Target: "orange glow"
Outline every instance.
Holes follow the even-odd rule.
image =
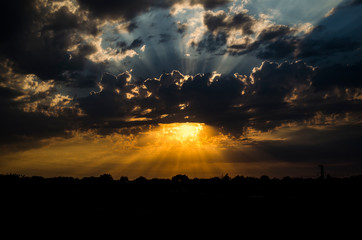
[[[171,124],[163,124],[161,125],[162,131],[160,131],[157,135],[157,137],[164,138],[168,139],[169,141],[173,141],[181,143],[192,143],[199,142],[200,140],[200,134],[204,129],[204,124],[198,123],[173,123]]]
[[[157,173],[158,176],[172,176],[180,173],[189,174],[212,176],[219,173],[220,167],[216,162],[221,160],[223,157],[218,146],[218,139],[217,131],[211,127],[201,123],[172,123],[170,124],[161,124],[157,127],[153,128],[146,132],[141,133],[138,137],[136,146],[139,146],[139,150],[133,152],[124,158],[124,162],[131,166],[134,165],[140,166],[135,170],[130,170],[130,175],[136,174],[132,171],[144,176],[150,173]]]
[[[225,163],[220,142],[228,139],[224,135],[220,135],[217,130],[202,123],[171,123],[150,127],[136,134],[129,134],[115,133],[104,136],[92,131],[81,132],[77,131],[73,132],[73,138],[53,138],[45,140],[43,146],[8,155],[3,159],[7,164],[6,168],[8,172],[14,172],[27,175],[58,176],[72,176],[79,177],[111,173],[114,177],[125,176],[132,178],[143,176],[148,178],[157,177],[171,177],[177,174],[186,174],[190,176],[205,177],[212,177],[229,171]]]
[[[220,176],[226,173],[233,175],[239,174],[243,175],[264,173],[260,163],[251,161],[255,159],[271,159],[260,150],[255,151],[253,144],[248,141],[235,138],[231,136],[222,134],[215,128],[202,123],[172,123],[155,126],[142,126],[143,130],[134,134],[132,128],[126,129],[107,135],[100,135],[95,131],[74,131],[71,138],[51,138],[44,140],[41,146],[0,156],[4,173],[15,173],[27,175],[38,175],[47,177],[58,176],[72,176],[76,177],[97,176],[108,172],[114,177],[126,176],[132,179],[142,176],[149,178],[169,178],[178,174],[185,174],[191,177],[207,177]],[[284,139],[283,135],[270,133],[266,135],[250,130],[249,135],[250,139]],[[276,161],[263,164],[263,168],[276,167]]]

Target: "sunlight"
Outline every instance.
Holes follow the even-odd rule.
[[[124,134],[117,132],[107,135],[102,135],[94,131],[74,131],[71,138],[51,138],[44,141],[42,146],[10,154],[3,158],[3,167],[9,172],[16,172],[22,174],[39,175],[48,177],[59,176],[73,176],[77,177],[94,176],[109,172],[113,177],[127,176],[131,179],[141,176],[149,178],[157,177],[164,178],[169,178],[178,174],[185,174],[191,177],[207,177],[218,176],[224,173],[234,174],[247,171],[247,167],[243,162],[229,161],[225,158],[225,148],[241,149],[242,144],[222,134],[214,127],[201,123],[188,123],[172,123],[146,127],[136,134]],[[135,130],[130,128],[128,132]],[[246,147],[241,151],[247,151]],[[242,156],[248,156],[245,152]],[[238,161],[243,158],[238,157]]]
[[[131,176],[136,174],[140,175],[147,176],[151,173],[156,173],[163,176],[170,176],[181,173],[185,173],[189,175],[210,176],[215,175],[220,173],[221,169],[225,169],[222,163],[224,158],[218,145],[220,137],[215,129],[202,123],[187,123],[176,123],[162,124],[145,132],[139,136],[138,141],[140,148],[127,156],[123,161],[128,163],[128,170],[127,175]],[[129,166],[137,166],[137,169],[131,170]],[[142,167],[140,163],[142,160]]]
[[[160,137],[165,138],[171,141],[175,141],[181,143],[190,143],[190,142],[194,143],[199,141],[200,140],[199,136],[201,131],[203,131],[204,127],[204,124],[198,123],[174,123],[172,124],[165,124],[161,125],[162,129],[157,135]]]

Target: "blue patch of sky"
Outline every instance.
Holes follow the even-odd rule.
[[[270,15],[271,19],[275,22],[279,24],[289,25],[291,26],[301,24],[308,22],[313,24],[317,24],[331,9],[335,7],[343,1],[341,0],[300,0],[302,1],[294,0],[250,0],[243,6],[250,12],[248,13],[256,17],[257,17],[261,14],[265,14]]]

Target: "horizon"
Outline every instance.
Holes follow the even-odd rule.
[[[103,173],[96,176],[92,175],[80,177],[68,176],[51,176],[47,177],[36,175],[25,175],[13,173],[0,174],[0,177],[8,177],[27,178],[31,179],[31,178],[54,179],[70,178],[74,180],[100,179],[105,179],[115,181],[136,181],[141,179],[148,180],[172,180],[180,178],[190,180],[211,180],[215,179],[224,180],[245,179],[259,179],[275,180],[296,179],[300,179],[309,180],[313,179],[315,180],[338,179],[344,179],[349,178],[362,177],[362,174],[343,176],[332,176],[325,171],[325,165],[318,165],[319,171],[319,176],[318,174],[311,176],[292,176],[286,175],[282,177],[276,177],[265,175],[258,176],[238,175],[230,176],[228,173],[217,176],[201,177],[189,177],[188,175],[179,173],[171,177],[152,177],[148,178],[144,176],[140,176],[132,178],[127,177],[129,176],[122,175],[114,177],[109,173]]]

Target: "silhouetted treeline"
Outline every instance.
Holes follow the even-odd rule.
[[[330,226],[343,224],[351,220],[348,224],[354,226],[349,214],[357,214],[361,213],[362,193],[362,176],[355,176],[344,178],[334,178],[330,177],[313,179],[294,178],[286,177],[282,179],[271,178],[264,176],[259,178],[238,176],[232,178],[227,175],[206,179],[190,178],[185,175],[177,175],[169,179],[148,179],[141,177],[130,181],[126,176],[115,180],[110,174],[104,174],[98,177],[87,177],[83,178],[61,177],[48,178],[38,177],[28,177],[8,174],[10,175],[0,175],[1,200],[2,214],[11,222],[23,225],[32,224],[29,218],[41,219],[42,224],[49,227],[49,224],[65,219],[67,224],[103,227],[116,226],[126,229],[135,228],[153,229],[159,227],[174,230],[181,226],[193,229],[208,228],[224,228],[246,226],[268,226],[279,223],[286,227],[292,228],[304,223],[304,226],[316,226],[326,223]]]
[[[191,179],[186,175],[177,175],[169,179],[156,178],[148,179],[142,176],[130,181],[125,175],[116,180],[109,174],[104,174],[97,177],[92,176],[83,178],[63,177],[46,178],[39,176],[34,176],[30,177],[16,174],[0,174],[0,183],[4,190],[11,186],[21,187],[23,186],[32,187],[51,186],[56,188],[61,186],[68,187],[77,186],[86,188],[90,186],[114,187],[131,186],[136,188],[139,187],[155,188],[159,187],[165,190],[176,191],[182,187],[183,190],[206,190],[210,187],[210,191],[215,193],[223,188],[223,192],[230,190],[250,194],[257,193],[265,196],[279,194],[297,194],[306,191],[312,193],[317,188],[327,190],[324,194],[328,192],[329,187],[333,187],[333,191],[337,191],[346,190],[350,191],[359,189],[351,189],[360,187],[362,183],[362,175],[340,178],[336,178],[328,176],[327,178],[297,178],[285,177],[281,179],[277,178],[270,178],[264,175],[259,178],[253,177],[236,176],[232,178],[227,174],[221,177],[205,178],[195,178]]]
[[[28,197],[51,200],[58,201],[63,198],[72,197],[73,200],[84,198],[100,201],[107,198],[112,201],[111,197],[114,199],[123,198],[119,201],[124,201],[128,199],[132,199],[132,201],[142,201],[151,196],[155,199],[162,198],[175,198],[171,200],[178,201],[182,198],[193,200],[221,198],[220,199],[236,200],[269,201],[304,200],[313,199],[314,201],[335,200],[339,198],[359,199],[362,195],[362,175],[343,178],[335,178],[329,177],[324,179],[316,178],[297,178],[285,177],[280,179],[263,176],[259,178],[239,176],[232,178],[227,175],[220,177],[216,177],[205,179],[195,178],[191,179],[185,175],[177,175],[169,179],[148,179],[141,177],[131,180],[124,176],[114,180],[110,174],[104,174],[98,177],[85,177],[80,179],[71,177],[62,177],[46,178],[37,176],[29,177],[13,174],[7,175],[0,175],[0,183],[3,199],[12,202],[22,201]]]

